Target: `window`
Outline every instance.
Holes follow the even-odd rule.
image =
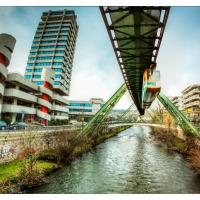
[[[40,80],[41,76],[42,75],[33,75],[33,78],[39,78]]]
[[[60,48],[65,48],[65,46],[63,45],[58,45],[55,47]]]
[[[46,27],[45,30],[54,29],[58,29],[60,27],[58,26],[54,27]]]
[[[55,78],[61,78],[61,75],[55,75]]]
[[[49,15],[63,15],[63,12],[53,12]]]
[[[39,50],[40,49],[44,49],[55,48],[55,46],[53,45],[51,46],[40,46]]]
[[[37,57],[37,60],[50,60],[54,57],[51,56],[47,56],[49,57]]]
[[[43,16],[47,16],[49,14],[47,13],[43,13],[42,17]]]
[[[62,66],[64,64],[61,62],[53,62],[54,67],[55,65],[58,66]]]
[[[45,62],[41,63],[36,63],[35,66],[49,66],[53,63],[49,62]]]
[[[71,24],[71,22],[64,22],[61,24]]]
[[[33,42],[33,44],[39,44],[39,42]]]
[[[27,79],[31,79],[33,77],[30,75],[25,75],[26,80]]]
[[[29,57],[28,60],[35,60],[35,58],[33,57]]]
[[[60,35],[59,38],[68,38],[68,36],[66,35]]]
[[[69,106],[73,106],[86,107],[92,107],[92,104],[90,103],[69,103]]]
[[[57,72],[62,72],[64,71],[60,68],[55,68],[54,71]]]
[[[55,43],[56,41],[57,40],[54,40],[50,41],[42,41],[41,44],[42,44]],[[38,41],[38,43],[39,43],[39,42]]]
[[[34,69],[34,72],[42,72],[43,69]]]
[[[70,26],[63,26],[61,27],[62,29],[66,28],[70,28]]]
[[[58,43],[66,43],[68,41],[66,40],[58,40]]]
[[[43,30],[43,28],[37,28],[37,30]]]
[[[53,54],[53,51],[42,51],[37,54]]]
[[[34,37],[34,40],[39,40],[41,38],[39,37]]]
[[[35,50],[39,47],[35,46],[37,47],[31,47],[31,50]]]
[[[65,13],[70,14],[74,14],[74,11],[68,11]]]
[[[61,30],[60,33],[68,33],[70,31],[68,30]]]
[[[72,112],[92,112],[92,109],[79,109],[69,108],[69,111]]]
[[[45,83],[42,81],[34,81],[35,84],[39,85],[43,85]]]
[[[48,31],[44,32],[44,34],[57,34],[59,32],[57,31]]]
[[[60,85],[62,84],[58,81],[54,81],[54,85]]]
[[[63,51],[56,51],[55,54],[63,54],[65,52]]]
[[[30,52],[30,55],[36,55],[36,52]]]
[[[44,39],[48,39],[53,38],[57,38],[57,36],[45,36],[41,38]]]
[[[34,64],[32,63],[27,63],[27,66],[34,66]]]
[[[26,72],[33,72],[33,69],[26,69]]]
[[[104,105],[105,104],[100,104],[100,107],[103,107]]]
[[[56,56],[53,58],[57,60],[58,58],[58,60],[63,59],[65,58],[62,56]]]
[[[53,25],[60,24],[60,22],[51,22],[47,23],[47,25]]]
[[[36,35],[38,35],[42,33],[43,32],[36,32]]]

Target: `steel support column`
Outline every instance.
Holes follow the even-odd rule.
[[[124,83],[117,91],[104,105],[90,120],[82,129],[77,135],[75,138],[77,138],[82,135],[85,134],[89,127],[91,127],[91,125],[96,124],[96,128],[95,126],[96,129],[100,123],[104,121],[104,120],[108,115],[121,98],[127,90],[126,84]]]
[[[179,126],[180,126],[183,131],[185,135],[191,135],[191,134],[199,138],[200,138],[200,133],[198,131],[187,119],[169,99],[162,93],[160,93],[157,97],[159,100],[171,115]]]

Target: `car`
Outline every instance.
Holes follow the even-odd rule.
[[[24,130],[27,128],[27,124],[24,122],[18,122],[13,124],[9,127],[9,129],[16,130],[18,129],[19,130],[25,129]]]
[[[4,121],[0,121],[0,130],[5,130],[7,126],[5,122]]]

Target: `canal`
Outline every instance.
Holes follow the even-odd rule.
[[[110,139],[99,145],[94,149],[75,161],[70,165],[52,174],[49,178],[49,183],[25,192],[29,193],[50,194],[54,193],[59,194],[87,194],[114,193],[129,194],[166,193],[174,194],[179,193],[200,193],[200,178],[196,177],[194,172],[188,167],[188,163],[184,160],[182,155],[174,152],[170,152],[163,146],[150,142],[149,135],[150,127],[140,126],[134,126],[122,132],[118,135]]]

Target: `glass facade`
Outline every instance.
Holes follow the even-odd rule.
[[[77,25],[76,18],[74,11],[66,10],[61,11],[50,11],[42,13],[42,21],[39,22],[34,38],[28,60],[27,67],[33,67],[32,71],[25,71],[25,77],[30,79],[30,72],[38,72],[38,74],[31,77],[36,84],[41,85],[43,81],[37,81],[41,78],[42,68],[45,67],[52,68],[56,73],[55,78],[60,79],[62,78],[62,82],[54,80],[55,90],[59,94],[67,96],[69,93],[71,70],[73,66],[73,57],[75,49],[76,40],[78,29]],[[50,57],[46,55],[51,54]],[[37,68],[40,67],[40,69]]]
[[[79,109],[73,108],[69,108],[69,111],[72,112],[92,112],[92,109]]]

